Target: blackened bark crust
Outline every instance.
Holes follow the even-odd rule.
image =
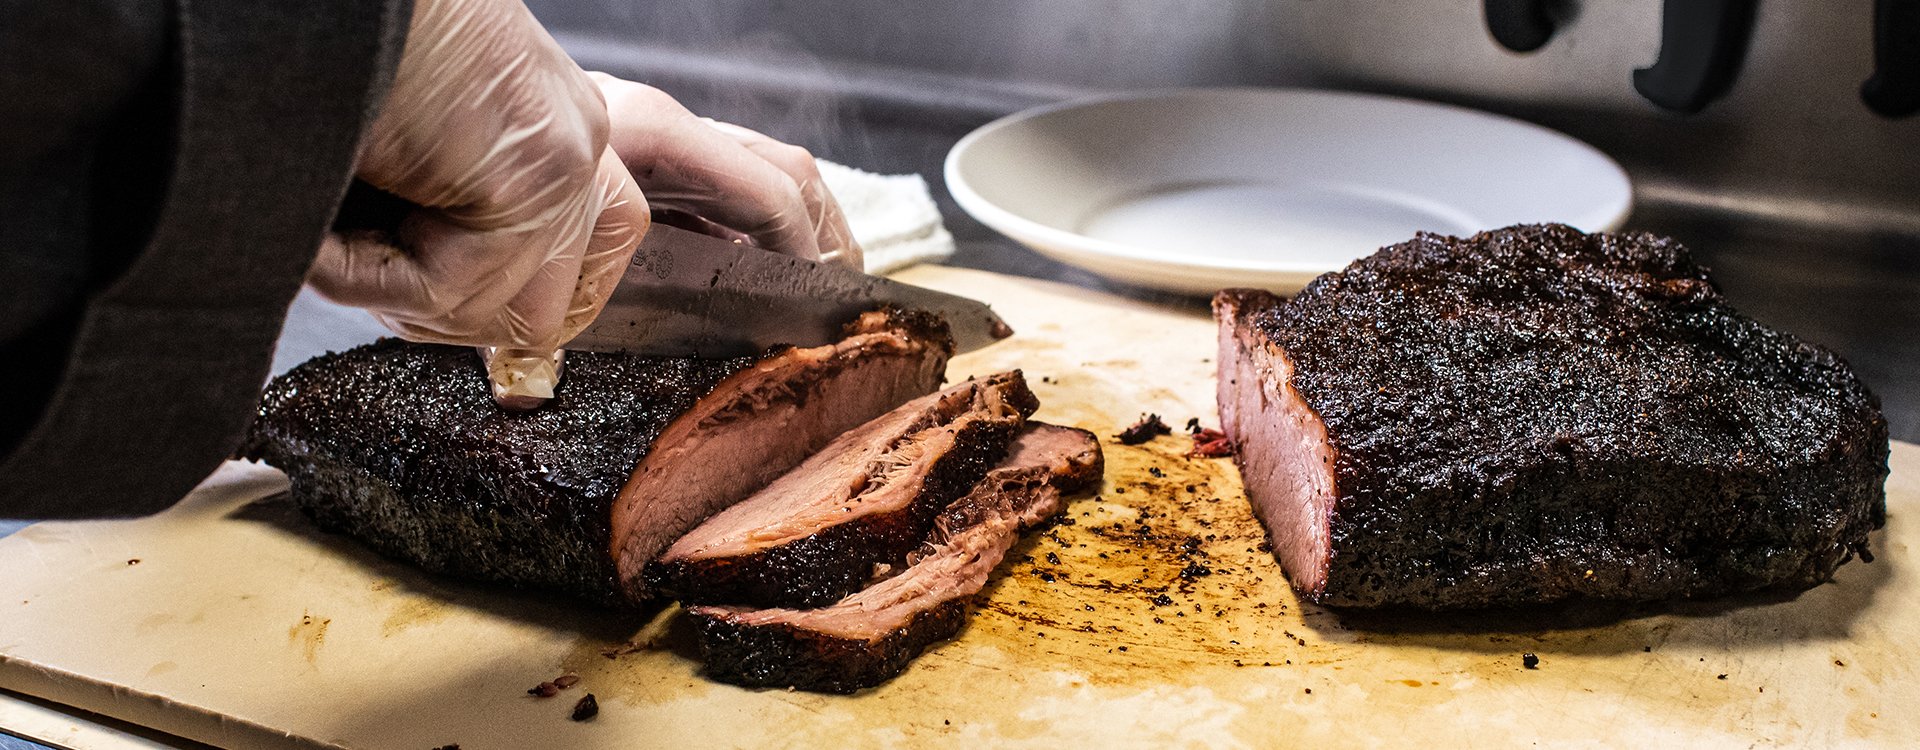
[[[1511,227],[1463,239],[1423,234],[1316,280],[1286,304],[1272,299],[1245,318],[1261,336],[1283,348],[1297,367],[1291,383],[1320,416],[1337,451],[1329,574],[1320,603],[1356,607],[1467,608],[1583,598],[1632,601],[1714,596],[1769,588],[1804,589],[1825,581],[1856,552],[1867,555],[1867,534],[1884,523],[1889,432],[1876,400],[1835,353],[1754,321],[1734,310],[1683,246],[1646,234],[1585,234],[1561,225]],[[1254,503],[1287,502],[1267,488],[1248,487]]]
[[[241,455],[287,471],[296,503],[323,528],[352,535],[384,553],[436,572],[567,592],[596,602],[623,605],[609,548],[611,503],[665,427],[729,376],[755,363],[755,358],[704,360],[570,352],[565,381],[550,404],[532,412],[508,413],[493,404],[482,367],[472,348],[409,343],[390,339],[306,362],[269,384]]]

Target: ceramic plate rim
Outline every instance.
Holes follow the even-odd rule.
[[[969,150],[998,131],[1063,111],[1120,102],[1204,95],[1293,96],[1341,98],[1385,103],[1417,109],[1439,110],[1529,130],[1574,151],[1580,151],[1611,172],[1622,189],[1610,211],[1597,201],[1594,210],[1604,217],[1588,231],[1618,230],[1633,209],[1632,180],[1618,162],[1592,145],[1554,129],[1520,119],[1459,105],[1404,97],[1338,90],[1295,87],[1227,87],[1177,87],[1105,93],[1037,106],[997,118],[967,133],[949,150],[942,167],[948,191],[963,210],[990,228],[1032,247],[1022,235],[1038,237],[1053,247],[1033,249],[1049,256],[1062,251],[1198,269],[1275,274],[1318,274],[1337,270],[1345,265],[1295,259],[1256,261],[1189,255],[1098,238],[1032,220],[998,205],[975,190],[961,174],[961,164]]]

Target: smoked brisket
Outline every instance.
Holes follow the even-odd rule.
[[[1098,440],[1089,432],[1033,422],[1016,442],[1007,458],[966,495],[943,509],[930,536],[905,560],[905,567],[828,607],[814,610],[695,605],[688,612],[698,625],[705,673],[719,680],[749,686],[771,686],[844,693],[879,684],[895,676],[932,643],[954,636],[964,624],[972,600],[1023,530],[1057,514],[1065,507],[1061,497],[1099,482],[1103,457]]]
[[[1289,302],[1248,289],[1223,291],[1213,303],[1220,327],[1219,407],[1251,501],[1292,584],[1311,602],[1348,607],[1474,608],[1579,598],[1641,601],[1817,586],[1856,553],[1868,559],[1868,533],[1883,524],[1889,436],[1876,400],[1836,354],[1740,315],[1679,243],[1645,234],[1585,234],[1561,225],[1512,227],[1463,239],[1425,234],[1318,278]]]
[[[1018,370],[963,382],[907,404],[834,440],[816,455],[749,498],[722,511],[674,543],[650,565],[649,581],[684,602],[802,607],[824,606],[855,592],[868,580],[875,565],[898,559],[922,541],[942,507],[967,493],[1002,456],[1038,403]]]
[[[864,314],[835,345],[777,350],[761,357],[708,360],[575,352],[568,355],[564,380],[551,403],[529,413],[504,412],[492,403],[483,370],[472,348],[385,341],[310,360],[270,383],[241,454],[287,471],[294,501],[323,528],[345,532],[387,554],[433,570],[466,577],[558,590],[608,604],[634,604],[654,597],[639,573],[660,550],[710,515],[755,491],[848,430],[938,387],[952,345],[943,322],[925,314],[888,311]]]

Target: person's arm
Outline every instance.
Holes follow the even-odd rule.
[[[199,0],[183,5],[155,0],[88,0],[73,3],[7,2],[0,18],[0,180],[0,361],[8,361],[7,402],[0,422],[0,517],[44,519],[144,514],[168,507],[219,464],[249,420],[286,307],[297,289],[351,176],[361,133],[381,100],[401,51],[410,5],[406,0],[322,0],[262,4],[253,0]]]

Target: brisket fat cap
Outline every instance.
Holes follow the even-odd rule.
[[[1679,243],[1643,234],[1584,234],[1562,225],[1512,227],[1463,239],[1424,234],[1318,278],[1288,303],[1261,292],[1228,290],[1214,302],[1222,327],[1221,418],[1238,445],[1248,492],[1294,585],[1315,602],[1349,606],[1478,607],[1582,597],[1633,600],[1704,596],[1770,587],[1806,587],[1827,580],[1883,521],[1888,434],[1876,400],[1833,352],[1762,325],[1735,311]]]
[[[706,674],[719,680],[750,686],[790,686],[809,690],[844,693],[879,684],[898,674],[930,644],[953,636],[964,624],[969,605],[1021,533],[1064,510],[1063,496],[1099,482],[1104,460],[1097,437],[1083,430],[1031,422],[1001,463],[965,496],[944,508],[923,545],[908,557],[906,567],[854,594],[822,609],[754,608],[706,605],[687,610],[698,626]]]
[[[747,499],[719,513],[677,541],[649,567],[648,577],[657,587],[686,602],[808,607],[827,605],[861,588],[876,564],[897,562],[924,538],[940,509],[964,494],[1003,456],[1025,420],[1039,405],[1018,370],[964,382],[916,400],[835,439],[822,451]]]
[[[387,340],[307,361],[269,384],[239,455],[286,470],[295,502],[323,528],[349,533],[386,554],[444,573],[563,591],[606,604],[629,605],[652,597],[642,583],[621,581],[617,551],[648,555],[647,539],[661,547],[727,503],[739,500],[843,431],[938,386],[953,345],[943,322],[930,315],[889,310],[862,315],[836,345],[769,352],[766,356],[708,360],[573,352],[556,398],[533,412],[507,413],[494,405],[473,349]],[[712,480],[692,492],[655,482],[704,476]],[[741,441],[757,445],[756,453],[735,452]]]

